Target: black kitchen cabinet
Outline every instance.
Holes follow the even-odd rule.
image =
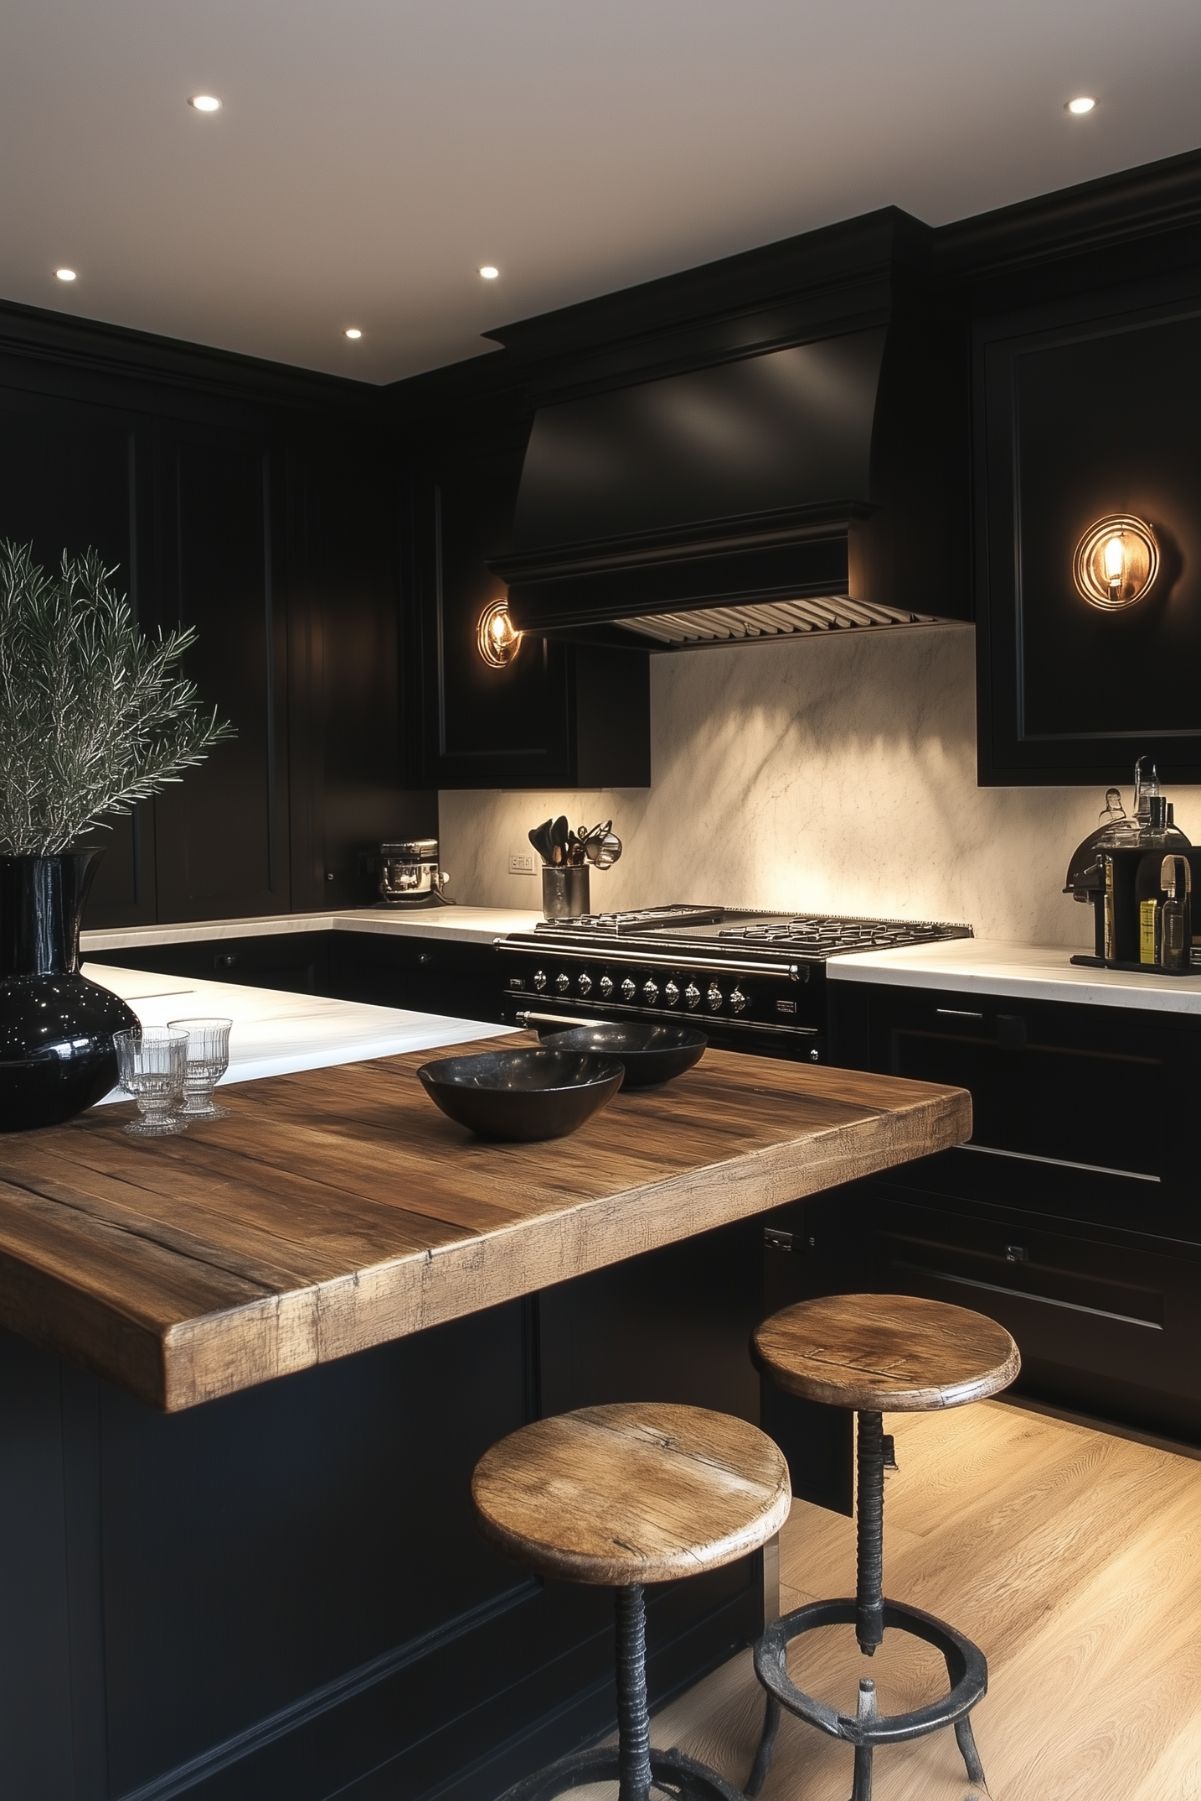
[[[375,898],[374,880],[361,855],[384,841],[437,836],[437,794],[405,786],[417,759],[417,682],[412,679],[420,644],[407,590],[401,579],[401,548],[409,481],[391,444],[373,433],[327,434],[292,446],[287,460],[287,564],[292,906],[298,909],[369,905]]]
[[[156,599],[153,463],[153,420],[143,413],[55,390],[52,379],[30,386],[35,377],[14,358],[0,358],[0,536],[31,545],[35,559],[48,569],[57,568],[64,549],[75,555],[93,546],[116,572],[113,581],[128,597],[135,615],[153,625]],[[87,839],[107,852],[97,869],[88,906],[88,922],[96,926],[149,923],[155,919],[154,809],[143,806]]]
[[[642,787],[650,784],[649,656],[638,648],[564,645],[526,634],[514,660],[504,669],[488,666],[478,651],[475,633],[486,605],[505,597],[505,587],[488,565],[508,548],[524,445],[510,441],[498,447],[443,453],[415,487],[411,528],[411,563],[422,628],[422,780],[438,788],[593,786]]]
[[[84,952],[86,961],[180,977],[221,981],[501,1024],[501,979],[498,954],[492,945],[467,942],[448,936],[421,937],[330,930],[289,932],[204,939]]]
[[[163,488],[164,626],[196,626],[199,638],[187,658],[187,668],[206,704],[214,706],[236,725],[237,739],[214,750],[182,787],[170,787],[156,801],[158,918],[165,921],[285,911],[289,905],[285,619],[279,586],[281,497],[278,459],[265,433],[180,424],[165,426],[161,466]]]
[[[330,935],[330,960],[327,991],[335,998],[501,1024],[501,977],[498,953],[491,944],[470,943],[449,936],[423,937],[337,931]]]
[[[1183,1016],[937,991],[832,983],[832,1042],[836,1061],[891,1074],[961,1084],[973,1094],[974,1131],[970,1143],[862,1184],[790,1222],[797,1235],[796,1280],[815,1293],[856,1282],[874,1290],[928,1294],[990,1313],[1012,1330],[1024,1357],[1020,1387],[1037,1398],[1201,1443],[1201,1232],[1189,1122],[1201,1052],[1201,1023]]]
[[[84,961],[165,975],[325,996],[329,990],[329,947],[333,934],[327,931],[299,932],[212,939],[84,952]]]
[[[978,547],[979,779],[983,784],[1100,783],[1127,777],[1137,755],[1148,752],[1171,781],[1201,781],[1201,718],[1194,675],[1201,658],[1201,526],[1195,498],[1201,483],[1201,282],[1193,271],[1079,294],[977,325],[976,442]],[[1160,574],[1144,601],[1111,613],[1086,603],[1073,584],[1074,549],[1091,526],[1110,515],[1131,515],[1152,525],[1161,553]]]
[[[436,835],[436,794],[411,788],[418,743],[419,634],[400,563],[411,481],[378,390],[50,313],[0,304],[0,533],[30,543],[44,564],[95,544],[148,630],[192,623],[199,639],[183,665],[206,706],[216,705],[238,728],[238,740],[218,748],[180,784],[96,836],[107,848],[84,917],[88,928],[270,913],[363,902],[372,886],[360,854],[390,837]]]

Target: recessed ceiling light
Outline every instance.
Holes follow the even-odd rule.
[[[352,327],[345,329],[344,335],[348,339],[353,340],[357,340],[361,339],[363,334],[360,328]]]
[[[1097,103],[1095,98],[1090,96],[1079,96],[1066,103],[1066,109],[1071,115],[1082,116],[1091,112],[1095,107]]]
[[[69,267],[61,267],[55,270],[56,278],[60,281],[66,283],[74,282],[77,278],[77,272]]]
[[[188,102],[191,107],[203,113],[214,113],[221,110],[222,102],[218,97],[208,94],[199,94],[190,97]]]
[[[478,274],[485,280],[491,281],[498,278],[500,272],[497,266],[486,264],[479,267]]]

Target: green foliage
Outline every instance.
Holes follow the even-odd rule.
[[[152,638],[139,628],[125,599],[108,586],[110,574],[94,549],[74,559],[64,552],[59,572],[49,573],[33,562],[30,547],[0,540],[0,855],[51,855],[68,849],[105,815],[123,814],[201,761],[211,747],[234,736],[232,725],[199,708],[194,685],[177,674],[178,661],[195,639],[191,628]]]

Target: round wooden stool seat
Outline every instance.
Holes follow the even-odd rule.
[[[1017,1346],[1007,1330],[992,1320],[960,1306],[909,1296],[865,1294],[826,1297],[798,1303],[771,1316],[754,1332],[753,1346],[757,1363],[781,1389],[806,1399],[864,1412],[933,1411],[965,1404],[1000,1392],[1014,1380],[1021,1366]]]
[[[587,1408],[534,1422],[502,1439],[483,1455],[473,1475],[472,1497],[485,1532],[516,1556],[545,1574],[618,1588],[666,1581],[725,1565],[759,1548],[776,1534],[788,1515],[791,1498],[787,1465],[781,1452],[765,1434],[739,1418],[694,1407],[664,1403],[626,1403]]]

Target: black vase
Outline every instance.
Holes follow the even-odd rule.
[[[50,856],[0,856],[0,1132],[57,1124],[91,1106],[115,1085],[117,1068],[113,1034],[139,1022],[119,996],[78,974],[80,914],[100,852],[95,850]]]

